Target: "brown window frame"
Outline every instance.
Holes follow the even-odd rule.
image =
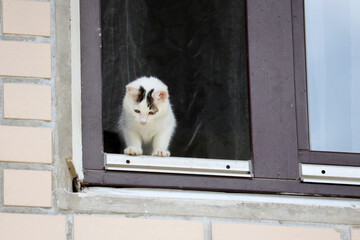
[[[340,185],[301,182],[299,178],[299,163],[305,163],[350,166],[360,166],[360,154],[325,152],[310,151],[308,127],[307,90],[306,78],[303,0],[247,0],[248,59],[251,124],[252,160],[254,177],[250,179],[190,175],[110,171],[104,170],[103,136],[102,127],[101,67],[100,0],[80,0],[81,29],[82,122],[84,183],[91,186],[140,187],[203,190],[227,192],[243,192],[333,196],[350,197],[360,197],[360,186]]]

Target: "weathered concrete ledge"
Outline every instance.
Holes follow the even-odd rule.
[[[238,219],[256,221],[278,221],[328,224],[351,225],[360,225],[360,200],[352,199],[335,199],[315,197],[278,196],[270,195],[197,192],[168,190],[126,189],[98,188],[90,188],[81,193],[71,193],[64,190],[59,190],[56,192],[57,206],[60,211],[83,214],[119,214],[135,216],[168,216],[185,218],[198,217],[230,219]]]

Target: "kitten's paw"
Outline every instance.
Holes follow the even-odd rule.
[[[170,155],[170,152],[165,150],[164,150],[159,149],[155,151],[151,154],[154,156],[167,157],[171,156]]]
[[[131,146],[129,147],[127,147],[124,151],[124,153],[128,155],[132,155],[137,156],[142,154],[142,149],[136,148],[138,147]]]

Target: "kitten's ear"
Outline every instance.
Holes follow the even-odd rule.
[[[137,98],[138,94],[139,94],[139,90],[137,88],[130,86],[126,86],[126,94],[130,94],[128,95],[134,98],[134,99]]]
[[[153,99],[156,101],[165,101],[168,97],[168,92],[166,91],[155,91],[152,95]]]

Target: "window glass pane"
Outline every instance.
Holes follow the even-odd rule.
[[[123,153],[124,146],[117,134],[117,126],[126,84],[142,76],[155,76],[168,85],[171,103],[177,120],[177,128],[170,147],[171,156],[231,159],[251,159],[249,124],[246,29],[245,1],[233,0],[226,1],[220,0],[172,0],[168,1],[158,0],[102,0],[102,15],[103,113],[104,143],[106,152]]]
[[[360,13],[360,0],[305,0],[305,18],[306,40],[307,70],[310,137],[311,150],[328,151],[351,152],[360,152]]]

